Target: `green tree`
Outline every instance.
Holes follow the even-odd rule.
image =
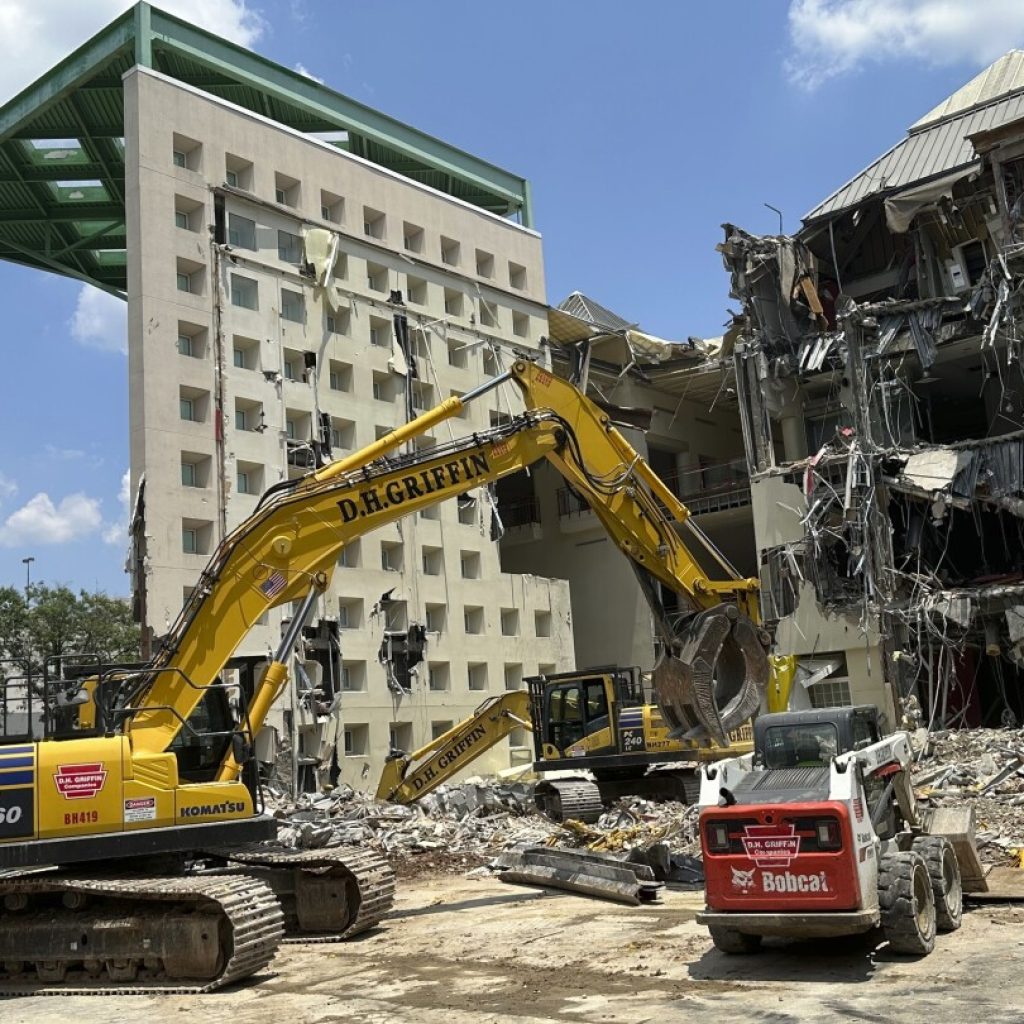
[[[28,639],[28,607],[23,591],[18,588],[6,586],[0,588],[0,661],[13,661],[24,671],[27,650],[29,646]]]

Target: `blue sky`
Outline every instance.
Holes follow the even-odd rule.
[[[719,334],[729,306],[726,276],[714,248],[726,220],[756,232],[776,232],[779,219],[763,203],[782,209],[786,230],[795,230],[802,214],[896,141],[910,124],[1006,49],[1024,43],[1024,3],[989,0],[720,0],[710,3],[645,0],[628,6],[611,0],[523,0],[511,6],[456,0],[378,2],[169,0],[167,7],[354,97],[531,179],[538,228],[544,234],[548,297],[554,303],[577,288],[664,338]],[[34,556],[33,578],[126,594],[123,477],[127,464],[127,378],[120,316],[71,281],[0,263],[0,292],[4,300],[5,383],[0,425],[0,584],[24,583],[23,557]],[[129,5],[121,0],[0,0],[0,83],[1,103]]]

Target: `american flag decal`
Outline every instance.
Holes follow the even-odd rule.
[[[863,817],[863,804],[861,799],[858,797],[853,799],[853,807],[855,815],[857,821],[861,821]]]
[[[274,572],[259,588],[266,598],[272,598],[276,596],[284,590],[287,584],[286,578],[279,572]]]

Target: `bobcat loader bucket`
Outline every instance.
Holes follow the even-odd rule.
[[[728,733],[742,725],[757,711],[768,684],[770,672],[769,661],[757,626],[732,605],[720,605],[697,614],[666,649],[654,670],[654,686],[658,703],[674,737],[697,739],[707,736],[723,747],[728,745]]]

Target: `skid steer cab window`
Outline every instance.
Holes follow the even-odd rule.
[[[764,755],[766,768],[773,769],[826,766],[838,751],[838,734],[835,726],[830,723],[803,723],[805,724],[773,726],[766,731]]]

